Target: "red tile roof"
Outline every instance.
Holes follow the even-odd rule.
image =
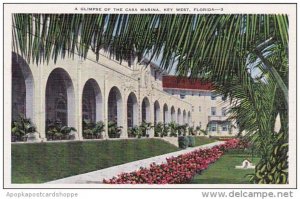
[[[202,82],[201,80],[197,79],[193,79],[185,77],[169,76],[163,76],[162,82],[163,84],[163,88],[183,89],[187,89],[202,90],[213,90],[213,86],[212,83],[208,82]]]

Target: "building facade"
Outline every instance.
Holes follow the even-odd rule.
[[[234,121],[230,121],[228,112],[230,108],[230,102],[223,96],[218,95],[214,92],[213,87],[210,82],[202,82],[196,79],[190,79],[182,77],[169,76],[165,75],[167,76],[163,76],[163,87],[164,91],[176,97],[191,103],[192,126],[198,127],[202,130],[206,130],[209,135],[216,136],[232,136],[237,134],[239,129],[234,125]]]
[[[171,87],[166,84],[168,78],[177,78],[168,76],[155,65],[138,64],[134,59],[129,63],[124,61],[120,62],[109,58],[102,53],[97,63],[93,52],[89,52],[85,61],[78,56],[62,58],[58,58],[56,62],[42,63],[37,64],[26,62],[18,53],[12,52],[12,121],[16,120],[20,113],[33,121],[42,139],[46,140],[46,128],[49,123],[59,120],[63,125],[75,127],[77,131],[77,139],[83,139],[82,132],[82,120],[89,120],[94,122],[101,121],[107,126],[109,121],[115,121],[117,125],[122,127],[121,138],[128,137],[127,129],[139,124],[143,121],[154,124],[159,122],[166,123],[173,121],[191,126],[200,126],[204,130],[208,125],[212,134],[227,135],[235,134],[230,128],[225,128],[226,115],[222,114],[229,104],[219,105],[220,98],[212,99],[212,88],[183,88],[176,86]],[[108,138],[107,127],[103,138]],[[153,128],[150,132],[150,137],[154,136]]]

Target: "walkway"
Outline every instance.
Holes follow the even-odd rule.
[[[102,183],[103,179],[109,179],[121,173],[127,172],[131,172],[137,170],[141,167],[149,167],[150,164],[154,162],[158,164],[166,163],[166,158],[175,157],[180,155],[186,153],[199,149],[210,148],[216,145],[218,145],[224,143],[224,141],[219,141],[204,145],[174,152],[149,158],[132,162],[103,169],[91,172],[73,176],[64,178],[58,180],[47,182],[47,184],[97,184]]]

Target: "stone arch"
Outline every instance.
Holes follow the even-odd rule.
[[[75,96],[73,84],[71,78],[68,73],[63,68],[57,68],[52,71],[48,77],[46,88],[46,128],[49,123],[56,121],[56,122],[60,122],[62,126],[63,125],[75,127],[75,117],[76,119],[75,110]]]
[[[127,125],[128,127],[132,127],[138,125],[138,106],[137,99],[136,95],[132,92],[131,92],[128,97],[127,102]]]
[[[161,121],[160,116],[160,106],[158,101],[156,100],[154,104],[154,124],[156,124]]]
[[[188,124],[191,125],[192,123],[191,117],[191,113],[192,112],[188,111]]]
[[[186,110],[183,110],[183,124],[186,124],[187,123],[187,119]]]
[[[108,121],[112,121],[117,122],[118,127],[119,126],[122,126],[122,96],[120,90],[115,86],[110,89],[110,90],[108,98],[108,107],[107,105],[108,111]]]
[[[16,120],[18,119],[18,115],[20,114],[34,121],[34,86],[35,88],[34,80],[31,69],[30,68],[26,61],[20,56],[14,53],[12,53],[12,120]]]
[[[163,111],[163,120],[164,124],[170,123],[169,122],[169,112],[167,104],[164,104]]]
[[[150,122],[150,103],[148,98],[146,97],[145,96],[142,102],[142,122]]]
[[[181,110],[182,109],[178,108],[177,115],[177,123],[181,125],[182,123],[182,117]]]
[[[171,109],[171,120],[172,122],[176,122],[176,115],[174,106],[172,106]]]
[[[102,109],[102,96],[100,88],[96,80],[92,78],[91,78],[86,81],[86,82],[83,89],[82,98],[82,119],[90,121],[95,122],[103,120],[101,107]]]

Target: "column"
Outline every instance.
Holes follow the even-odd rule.
[[[150,114],[150,118],[151,126],[153,126],[149,131],[149,137],[154,137],[154,114],[155,116],[154,107],[154,101],[153,103],[152,99],[153,98],[149,99],[150,103],[149,107],[150,111],[149,110]]]
[[[38,133],[40,133],[40,138],[41,136],[42,141],[47,141],[46,134],[46,124],[45,126],[46,118],[46,109],[45,104],[46,106],[46,100],[45,95],[46,97],[46,88],[48,77],[43,70],[45,67],[42,63],[38,68],[38,75],[37,80],[35,86],[35,101],[34,99],[35,107],[35,122],[37,129]]]
[[[121,90],[122,94],[121,92],[122,98],[122,128],[123,126],[122,131],[120,137],[123,138],[128,138],[127,125],[127,101],[125,89],[123,89]]]
[[[104,87],[103,92],[103,120],[105,127],[105,131],[103,133],[103,139],[107,139],[109,138],[108,133],[108,100],[109,90],[107,90],[108,76],[106,72],[103,79],[103,86],[104,84],[103,89]]]
[[[76,117],[75,124],[77,132],[78,137],[75,137],[76,140],[81,140],[83,139],[82,130],[82,94],[81,90],[82,86],[81,79],[81,73],[82,61],[80,60],[78,60],[75,73],[76,73],[76,80],[74,80],[72,79],[74,87],[75,103],[76,111],[75,109]]]

